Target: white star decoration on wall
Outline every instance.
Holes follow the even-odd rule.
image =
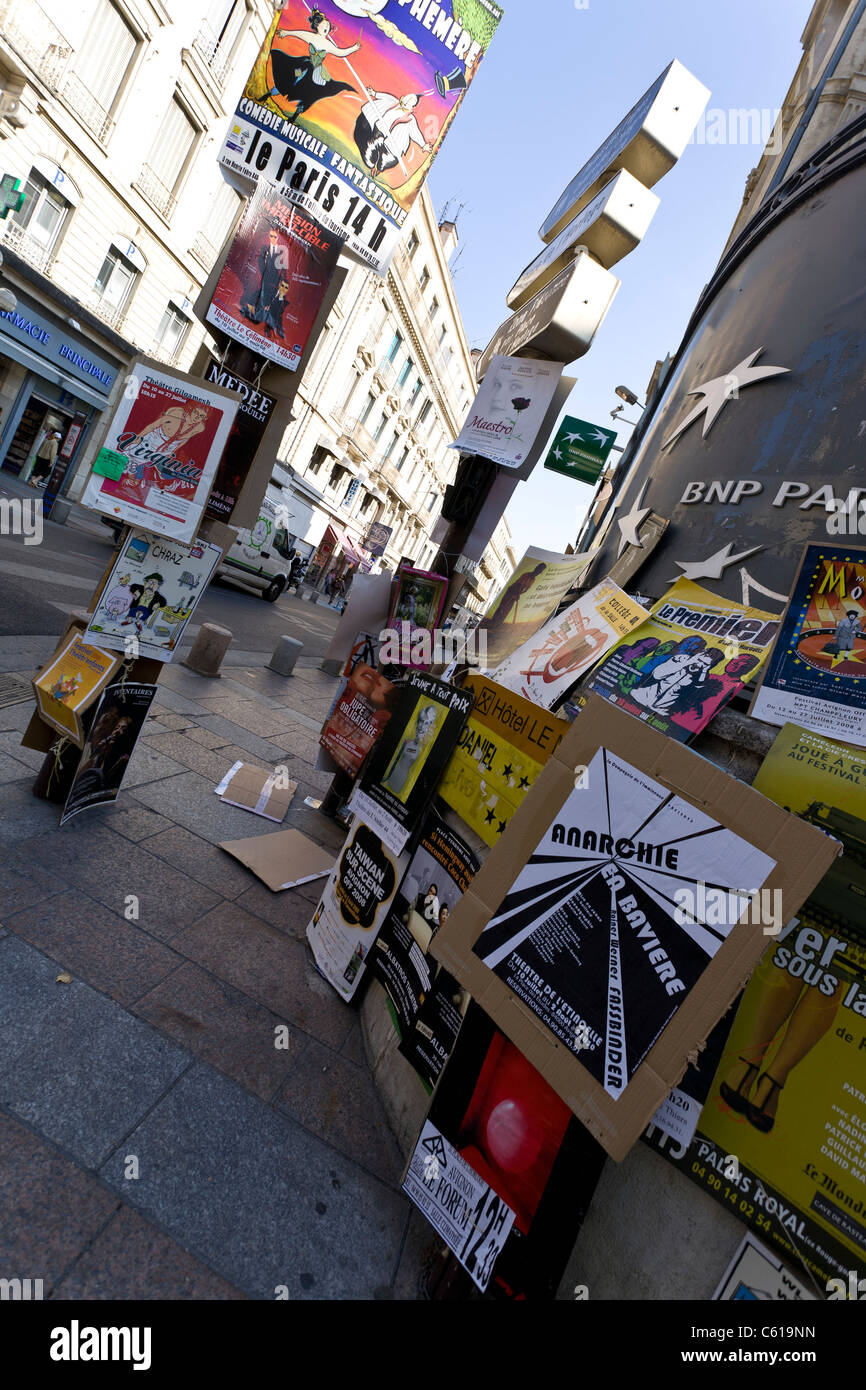
[[[790,372],[789,368],[768,365],[759,367],[752,365],[764,350],[762,346],[747,356],[726,375],[712,379],[693,388],[686,394],[704,396],[703,401],[690,412],[683,421],[663,443],[661,447],[666,449],[696,420],[704,413],[705,417],[702,432],[702,439],[706,437],[727,402],[732,399],[737,399],[741,389],[771,377]]]
[[[763,546],[757,546],[735,555],[731,554],[734,543],[730,543],[703,561],[691,562],[674,561],[683,572],[683,577],[693,581],[703,578],[710,579],[720,579],[724,571],[731,565],[745,559],[763,549]]]

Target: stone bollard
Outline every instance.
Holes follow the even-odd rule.
[[[200,675],[211,677],[219,677],[221,664],[227,650],[233,639],[232,633],[226,628],[214,623],[207,622],[202,624],[189,653],[182,664]]]
[[[56,498],[48,514],[50,521],[60,524],[65,524],[69,516],[71,508],[70,503],[59,498]]]
[[[277,644],[267,668],[283,676],[292,676],[295,664],[303,646],[301,642],[289,636],[282,636]]]

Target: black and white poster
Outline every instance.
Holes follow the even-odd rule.
[[[157,690],[157,685],[121,682],[106,687],[99,702],[61,817],[60,824],[82,811],[117,800],[120,787]]]
[[[772,858],[603,746],[597,752],[474,946],[475,953],[572,1052],[615,1100],[623,1094],[628,1082],[776,865]]]

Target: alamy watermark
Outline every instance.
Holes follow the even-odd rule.
[[[382,663],[418,668],[455,663],[487,669],[487,629],[428,629],[416,627],[404,620],[395,628],[384,629],[379,634],[379,658]]]
[[[43,538],[43,507],[41,498],[0,498],[0,535],[14,535],[23,536],[25,545],[40,545]]]
[[[716,146],[727,145],[766,147],[769,154],[780,153],[783,146],[783,134],[781,124],[778,120],[780,108],[708,108],[702,114],[688,143]]]

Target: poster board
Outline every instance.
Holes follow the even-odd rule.
[[[203,379],[240,395],[240,403],[224,450],[217,469],[205,511],[206,517],[226,523],[230,521],[276,406],[276,398],[261,390],[252,383],[227,370],[216,359],[211,359],[205,369]]]
[[[112,651],[105,651],[85,641],[83,631],[77,626],[70,626],[51,659],[32,681],[39,716],[56,731],[82,746],[85,740],[82,717],[120,668],[123,658]]]
[[[497,355],[493,356],[457,438],[449,447],[471,454],[478,454],[506,468],[520,468],[536,441],[563,371],[564,364],[525,357]]]
[[[400,690],[366,662],[361,661],[345,672],[346,678],[321,731],[320,743],[338,767],[354,776],[359,772],[364,760],[387,726],[400,698]]]
[[[748,920],[749,894],[758,889],[779,890],[789,919],[838,854],[839,844],[654,730],[591,696],[451,917],[431,944],[431,952],[471,993],[616,1160],[622,1159],[685,1070],[687,1059],[726,1010],[766,946],[766,937]],[[698,879],[724,886],[724,917],[711,923],[698,894]],[[539,960],[539,930],[553,964],[529,967],[526,956]],[[592,945],[584,964],[575,963],[584,940]],[[522,981],[519,994],[507,981],[516,970]]]
[[[82,811],[116,801],[122,781],[142,730],[157,689],[157,685],[137,683],[130,680],[105,687],[94,716],[61,816],[60,825]]]
[[[502,590],[489,606],[477,629],[478,633],[486,633],[488,669],[493,669],[535,633],[556,611],[563,598],[578,581],[592,558],[592,554],[573,555],[553,553],[536,547],[529,547]]]

